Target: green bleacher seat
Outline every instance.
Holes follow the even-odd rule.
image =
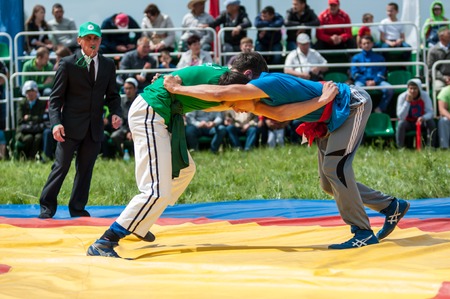
[[[9,49],[9,45],[5,43],[0,43],[0,57],[8,57],[10,56]]]
[[[347,74],[339,72],[329,72],[324,75],[324,80],[327,81],[331,81],[341,83],[345,83],[348,79],[348,78]]]
[[[365,130],[365,137],[371,138],[375,138],[379,137],[384,138],[394,138],[395,134],[389,114],[381,113],[372,113],[369,118]]]
[[[403,70],[394,70],[396,71],[392,71],[388,72],[387,80],[390,84],[395,85],[399,85],[406,84],[408,80],[409,80],[413,77],[412,76],[411,72]],[[407,89],[405,88],[396,88],[395,90],[395,94],[399,94],[405,91]]]

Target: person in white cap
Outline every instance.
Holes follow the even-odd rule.
[[[71,217],[90,217],[89,212],[85,208],[89,198],[90,184],[96,159],[99,154],[104,133],[103,112],[103,107],[107,106],[112,116],[112,126],[116,129],[120,127],[122,122],[121,115],[120,97],[117,91],[116,80],[116,68],[113,61],[98,54],[102,38],[101,29],[96,23],[87,22],[80,25],[77,42],[81,46],[81,50],[72,55],[62,58],[55,76],[54,86],[50,95],[49,116],[54,139],[58,141],[54,164],[40,196],[40,213],[39,218],[51,218],[55,215],[58,203],[57,199],[60,189],[69,170],[76,151],[76,172],[73,187],[68,206]]]
[[[209,14],[205,12],[205,4],[206,0],[190,0],[187,6],[190,12],[186,14],[183,18],[181,27],[185,28],[189,28],[189,30],[184,31],[180,39],[182,43],[181,48],[182,51],[186,51],[187,47],[186,43],[188,38],[193,35],[200,37],[200,41],[201,49],[205,51],[211,51],[211,43],[213,42],[214,34],[210,31],[202,30],[198,30],[198,28],[207,27],[207,23],[208,24],[214,21],[213,17]]]
[[[301,78],[316,81],[323,80],[323,74],[329,69],[326,67],[327,61],[317,50],[310,48],[310,37],[306,33],[302,33],[297,36],[297,49],[291,51],[286,58],[285,62],[284,73],[292,75]],[[309,66],[312,64],[320,64],[324,66]]]
[[[17,111],[17,122],[16,141],[14,149],[14,156],[17,160],[22,152],[27,159],[34,159],[40,150],[42,141],[42,134],[45,127],[43,118],[45,113],[46,106],[46,102],[38,100],[40,96],[37,83],[35,81],[29,80],[24,83],[22,87],[22,94],[25,98],[19,103]]]

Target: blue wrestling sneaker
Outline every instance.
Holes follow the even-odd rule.
[[[87,252],[87,256],[100,256],[109,257],[120,258],[120,256],[115,252],[114,247],[118,246],[118,242],[111,242],[107,240],[99,239],[91,245],[88,249]]]
[[[386,216],[384,224],[381,230],[377,234],[377,238],[380,240],[388,236],[394,230],[398,223],[407,212],[410,206],[410,203],[404,200],[394,198],[391,204],[386,208],[379,212]]]
[[[355,226],[352,226],[351,231],[355,234],[354,237],[347,241],[343,243],[339,244],[333,244],[328,247],[330,249],[342,249],[359,248],[365,246],[379,243],[378,240],[374,234],[372,230],[362,230]]]

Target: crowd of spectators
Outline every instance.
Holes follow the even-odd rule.
[[[411,48],[405,40],[404,25],[400,24],[397,16],[400,11],[398,4],[393,1],[386,6],[386,18],[376,18],[370,12],[362,15],[364,26],[351,28],[352,21],[338,0],[324,0],[324,10],[317,13],[308,5],[306,0],[293,0],[284,17],[271,6],[265,6],[253,19],[249,16],[243,2],[236,0],[224,0],[225,10],[215,18],[205,11],[205,0],[191,0],[186,2],[188,11],[182,20],[183,31],[177,32],[170,29],[175,27],[169,14],[161,12],[156,4],[151,3],[144,8],[142,20],[140,24],[131,16],[123,12],[116,13],[104,19],[101,29],[117,29],[117,33],[103,33],[100,51],[104,54],[113,54],[118,70],[132,70],[128,73],[122,72],[117,77],[117,84],[123,97],[123,109],[127,110],[135,95],[141,92],[152,81],[157,69],[175,69],[206,63],[229,64],[233,57],[229,52],[260,51],[270,65],[284,65],[284,68],[273,68],[273,71],[281,71],[300,78],[316,81],[324,80],[326,74],[335,70],[327,66],[334,61],[326,50],[335,50],[346,57],[340,62],[351,62],[356,64],[345,71],[349,83],[361,86],[380,86],[380,98],[375,98],[374,113],[387,113],[398,119],[397,142],[398,147],[404,147],[404,130],[410,130],[411,126],[402,119],[406,113],[408,120],[426,119],[424,125],[430,137],[430,145],[448,148],[449,140],[449,104],[450,64],[442,64],[437,68],[436,79],[430,88],[437,96],[439,107],[434,107],[441,117],[438,124],[439,138],[432,132],[435,128],[431,126],[428,99],[423,95],[422,85],[425,80],[408,81],[407,90],[397,98],[393,99],[394,90],[388,80],[389,67],[384,65],[366,66],[359,64],[389,61],[386,51],[376,52],[377,48]],[[210,150],[216,153],[224,140],[228,141],[232,148],[248,150],[261,144],[283,145],[285,139],[295,143],[299,137],[293,137],[292,123],[277,123],[269,119],[259,119],[253,115],[239,116],[233,113],[210,115],[201,114],[203,118],[213,120],[197,120],[191,115],[186,116],[188,144],[192,150],[198,150],[201,135],[211,137]],[[25,30],[37,33],[26,37],[24,50],[33,58],[23,63],[22,70],[28,72],[52,71],[57,69],[60,58],[79,51],[76,34],[45,32],[75,30],[77,26],[73,20],[64,16],[64,7],[56,2],[52,7],[53,19],[47,22],[45,18],[45,7],[36,4],[25,24]],[[431,69],[435,62],[450,59],[450,31],[442,1],[434,1],[430,8],[430,16],[426,20],[424,45],[428,48],[426,60],[429,71],[425,76],[432,78]],[[53,82],[53,76],[27,75],[21,79],[29,89],[23,93],[24,100],[17,108],[17,149],[23,142],[23,133],[20,128],[23,121],[25,103],[32,103],[31,96],[49,96]],[[109,139],[104,142],[114,152],[104,151],[105,156],[122,155],[125,147],[132,153],[131,138],[125,121],[124,127],[116,131],[106,132]],[[230,28],[223,33],[223,41],[219,43],[223,55],[219,58],[213,50],[214,36],[211,29]],[[5,156],[4,133],[0,130],[0,159]],[[32,159],[36,155],[34,147],[27,144],[26,156]],[[421,105],[412,100],[412,89],[417,87]],[[255,40],[247,36],[247,29],[253,26],[257,30]],[[404,50],[399,60],[410,61],[411,50]],[[0,61],[0,72],[8,74],[6,66]],[[52,157],[51,149],[42,150],[45,156]],[[422,107],[424,117],[417,115],[417,107]],[[140,29],[133,31],[120,31],[126,29]],[[379,26],[372,24],[381,19]],[[315,26],[326,26],[312,30]],[[334,25],[347,25],[342,28]],[[400,102],[403,108],[399,113]]]

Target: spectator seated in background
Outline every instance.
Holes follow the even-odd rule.
[[[31,55],[35,55],[36,51],[41,47],[45,47],[49,50],[53,50],[53,44],[47,34],[43,32],[49,31],[49,27],[45,19],[45,7],[41,5],[35,5],[30,16],[27,20],[25,24],[25,31],[40,32],[35,35],[27,35],[25,39],[26,40],[25,49],[26,52]]]
[[[326,67],[327,61],[320,53],[315,50],[310,48],[310,37],[305,33],[300,33],[297,38],[297,49],[291,51],[286,58],[285,63],[284,73],[292,75],[297,77],[314,81],[319,81],[323,80],[323,74],[329,69]],[[323,67],[319,66],[315,66],[311,67],[310,64],[322,64]]]
[[[206,63],[212,63],[213,61],[209,52],[201,50],[200,39],[197,35],[192,35],[187,39],[187,43],[189,50],[183,53],[177,65],[177,68],[182,68],[190,66],[200,65]]]
[[[390,2],[387,6],[386,12],[388,17],[382,20],[379,26],[380,38],[380,48],[405,47],[410,47],[410,45],[405,42],[405,34],[404,25],[398,24],[399,20],[397,19],[397,15],[399,11],[398,5],[394,2]],[[403,60],[409,61],[411,53],[409,51],[402,53]],[[384,56],[387,57],[388,53]]]
[[[245,37],[241,39],[240,44],[240,49],[241,53],[244,53],[253,52],[254,50],[253,40],[252,39],[248,37]],[[239,54],[236,55],[231,57],[228,62],[228,66],[231,67],[231,66]]]
[[[281,30],[272,31],[270,30],[258,30],[255,50],[259,52],[272,51],[277,52],[281,52],[283,49],[281,42],[282,37]],[[281,28],[284,23],[284,19],[280,14],[276,13],[274,8],[271,6],[266,6],[261,12],[255,19],[255,27],[258,28],[270,27],[271,28]],[[282,64],[282,58],[281,54],[275,54],[273,55],[265,55],[264,57],[268,64]]]
[[[226,8],[212,23],[209,23],[209,27],[215,28],[218,26],[222,25],[222,28],[233,28],[233,31],[225,31],[223,35],[224,43],[223,41],[222,52],[236,52],[240,51],[240,42],[242,38],[247,36],[247,33],[245,29],[251,27],[252,24],[246,12],[245,7],[240,5],[240,0],[225,0],[224,4]],[[226,56],[225,61],[228,65],[231,56]]]
[[[438,132],[440,147],[442,149],[449,150],[450,134],[450,85],[445,86],[439,93],[437,97],[438,101],[438,109],[440,117],[438,123]]]
[[[0,99],[4,99],[5,97],[4,93],[5,91],[5,87],[7,88],[5,85],[6,82],[5,81],[3,77],[0,77]],[[0,73],[4,75],[8,78],[9,78],[9,71],[7,67],[2,60],[1,62],[0,60]],[[0,120],[3,120],[3,115],[1,115]]]
[[[42,148],[43,152],[40,156],[42,162],[47,162],[48,160],[52,160],[55,158],[55,154],[57,143],[53,136],[52,127],[50,123],[49,114],[49,106],[50,102],[46,101],[45,113],[44,114],[43,118],[45,126],[42,135]]]
[[[203,136],[213,137],[212,138],[210,149],[212,153],[218,153],[219,149],[222,144],[227,133],[226,128],[224,125],[224,117],[222,112],[212,112],[198,111],[194,111],[186,114],[186,134],[187,146],[189,150],[194,151],[199,151],[199,138]]]
[[[4,104],[0,104],[0,160],[5,159],[6,157],[6,135],[5,137],[4,131],[6,123],[6,105]],[[4,78],[0,76],[0,99],[5,99],[5,84],[6,82]],[[0,62],[0,73],[4,75],[8,78],[9,78],[9,71],[5,64],[1,61]]]
[[[189,28],[189,30],[183,31],[182,35],[180,39],[183,47],[179,48],[180,51],[187,51],[187,39],[193,35],[197,35],[200,39],[200,45],[202,50],[207,51],[211,51],[212,47],[211,46],[214,38],[214,34],[212,32],[204,30],[198,30],[198,28],[206,28],[208,24],[214,21],[214,19],[212,16],[205,12],[205,4],[206,0],[190,0],[187,6],[190,12],[186,14],[183,18],[181,27],[185,28]]]
[[[51,31],[67,31],[72,30],[76,31],[77,29],[75,23],[72,19],[64,18],[64,10],[61,4],[55,3],[52,8],[52,13],[55,18],[48,22],[49,27]],[[51,36],[52,41],[55,46],[61,46],[69,48],[72,52],[79,48],[77,41],[77,33],[75,32],[73,33],[65,33],[57,34],[53,33]]]
[[[103,130],[103,136],[101,142],[101,146],[100,153],[102,158],[105,159],[114,159],[115,157],[115,149],[111,144],[111,137],[112,133],[116,130],[113,128],[112,121],[112,115],[110,112],[109,107],[105,105],[104,107],[103,105],[103,123],[104,127]]]
[[[253,148],[256,144],[256,139],[258,135],[258,116],[251,113],[241,112],[243,113],[237,113],[232,110],[225,112],[225,124],[229,139],[232,147],[237,150],[243,150],[247,151]],[[244,146],[243,148],[240,139],[242,136],[246,137]]]
[[[6,159],[6,137],[4,131],[5,130],[0,130],[0,161]]]
[[[398,123],[396,131],[396,142],[398,148],[403,148],[405,145],[406,132],[416,130],[416,124],[420,122],[421,130],[422,132],[426,131],[426,134],[421,134],[428,140],[427,145],[436,146],[437,134],[435,131],[436,126],[433,117],[433,110],[431,100],[427,92],[422,90],[422,83],[419,79],[415,78],[407,81],[407,91],[400,94],[397,100],[397,111]]]
[[[356,48],[355,40],[353,39],[351,27],[343,27],[341,28],[326,28],[328,29],[318,28],[316,31],[317,42],[314,48],[317,49],[347,49]],[[328,0],[329,8],[325,10],[319,15],[320,25],[328,25],[351,24],[351,20],[348,14],[340,8],[340,4],[339,0]]]
[[[133,145],[132,135],[129,127],[128,120],[128,113],[131,106],[134,100],[138,95],[138,83],[136,79],[132,78],[126,78],[124,85],[124,90],[125,94],[121,98],[121,104],[124,117],[121,127],[111,133],[111,139],[114,145],[114,150],[119,153],[121,157],[123,157],[124,149],[128,149],[129,153],[133,155],[134,154]]]
[[[174,28],[174,26],[170,16],[161,13],[158,7],[154,4],[149,4],[144,11],[145,15],[141,23],[141,29],[147,29]],[[169,52],[173,52],[175,48],[175,31],[155,30],[143,32],[150,40],[150,47],[151,51],[155,52],[159,52],[163,50],[168,50]]]
[[[274,148],[277,146],[283,147],[285,143],[284,141],[285,135],[285,130],[288,125],[289,125],[290,121],[287,121],[281,122],[265,117],[263,117],[264,123],[264,127],[267,131],[267,146],[270,148]]]
[[[58,45],[56,50],[55,52],[56,56],[56,60],[54,66],[53,65],[53,70],[56,71],[62,58],[67,56],[72,55],[72,51],[67,47],[60,45]]]
[[[46,102],[39,100],[39,91],[36,82],[32,81],[26,81],[23,85],[22,90],[22,94],[25,98],[18,104],[17,113],[17,128],[15,137],[16,141],[14,148],[14,157],[18,160],[22,152],[26,158],[32,160],[38,156],[42,141],[42,136],[45,126],[43,117],[45,112]]]
[[[445,15],[444,7],[442,1],[433,1],[430,7],[430,16],[425,22],[424,30],[425,34],[426,44],[427,47],[432,47],[436,45],[439,41],[438,33],[440,28],[449,28],[449,24],[433,24],[436,22],[448,21]]]
[[[125,32],[123,33],[106,33],[102,34],[102,42],[100,48],[103,54],[114,53],[124,53],[135,49],[137,40],[141,37],[141,32]],[[123,13],[119,13],[107,18],[102,22],[101,29],[104,30],[114,30],[135,29],[140,29],[138,23],[131,17]]]
[[[450,29],[446,28],[442,28],[438,33],[439,39],[439,43],[438,43],[428,51],[427,62],[428,69],[431,82],[432,82],[432,67],[435,62],[442,60],[450,60],[450,49],[449,51],[450,43]],[[436,67],[435,80],[433,83],[433,91],[439,91],[445,86],[450,84],[450,64],[446,63],[447,64],[441,64]]]
[[[320,22],[317,16],[313,10],[307,4],[307,0],[292,0],[292,8],[286,11],[285,23],[285,27],[306,26],[319,26]],[[295,29],[293,30],[287,30],[287,50],[289,51],[293,50],[297,48],[296,37],[301,33],[306,33],[311,39],[311,29]]]
[[[44,47],[40,47],[36,53],[36,57],[32,59],[25,62],[22,69],[23,72],[42,72],[53,71],[53,64],[49,60],[49,50]],[[25,81],[33,80],[38,84],[39,92],[46,96],[50,95],[53,84],[54,79],[54,75],[27,75],[23,77],[24,82]]]
[[[176,68],[176,65],[172,63],[172,57],[170,56],[170,52],[166,50],[162,50],[160,53],[159,58],[159,68],[163,68],[161,69],[167,68],[171,69],[172,68]]]
[[[141,69],[143,70],[148,69],[157,68],[157,61],[153,57],[149,56],[150,50],[150,42],[148,37],[144,36],[137,41],[137,48],[127,53],[123,56],[119,66],[120,70],[124,70]],[[140,73],[135,73],[123,74],[121,77],[123,81],[130,77],[135,78],[139,82],[138,91],[141,92],[146,86],[150,84],[153,77],[155,73],[145,72]]]
[[[368,35],[372,36],[374,44],[374,48],[379,46],[379,32],[377,28],[373,26],[367,25],[365,25],[360,27],[356,27],[356,32],[353,33],[354,36],[356,36],[356,41],[357,47],[360,47],[361,38],[366,35]],[[364,13],[362,17],[362,23],[367,24],[375,23],[374,22],[374,18],[372,14],[370,13]]]
[[[356,86],[392,86],[386,80],[386,68],[384,65],[374,66],[357,66],[353,65],[351,68],[351,76]],[[383,56],[376,53],[372,50],[374,43],[371,35],[367,35],[362,37],[360,46],[362,51],[352,57],[352,63],[377,63],[386,62]],[[386,111],[394,93],[393,89],[386,88],[381,90],[382,94],[382,98],[381,101],[374,111],[379,113]]]

